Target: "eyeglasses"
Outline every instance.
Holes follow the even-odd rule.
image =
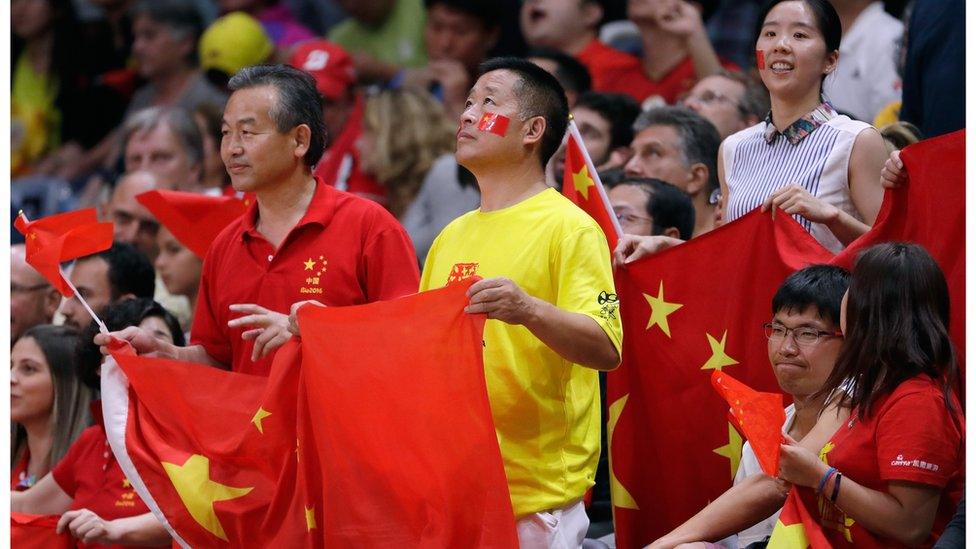
[[[690,95],[685,99],[688,101],[696,101],[703,104],[708,104],[720,102],[729,103],[735,103],[737,102],[730,97],[707,90],[698,95]]]
[[[841,331],[827,332],[808,327],[789,328],[777,323],[765,323],[763,326],[766,337],[773,342],[782,341],[792,333],[793,338],[797,345],[802,346],[812,346],[818,343],[822,338],[844,337]]]
[[[30,286],[25,286],[14,283],[11,283],[11,294],[18,293],[25,293],[39,290],[48,288],[50,285],[46,283],[39,284]]]
[[[616,213],[615,211],[615,216],[618,221],[630,224],[638,223],[636,222],[641,221],[653,222],[653,219],[649,217],[639,216],[634,214],[628,213]]]

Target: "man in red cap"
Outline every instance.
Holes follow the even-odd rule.
[[[232,93],[223,113],[221,155],[236,191],[253,192],[257,201],[217,236],[205,258],[189,347],[180,348],[161,342],[138,328],[131,327],[113,334],[96,336],[95,344],[106,346],[113,336],[131,342],[139,354],[153,353],[164,358],[214,365],[249,374],[268,375],[275,349],[290,339],[287,313],[295,303],[313,299],[327,306],[356,305],[415,293],[419,282],[419,270],[412,243],[401,225],[382,206],[333,188],[311,173],[325,147],[325,128],[320,112],[320,96],[310,75],[286,65],[263,66],[242,68],[228,83]]]
[[[360,155],[356,143],[362,133],[363,99],[354,89],[355,73],[352,59],[346,51],[330,41],[317,39],[303,42],[295,48],[289,59],[289,64],[310,74],[315,80],[317,89],[323,97],[322,109],[328,137],[328,148],[315,169],[315,175],[337,188],[386,205],[386,190],[378,181],[361,170]]]

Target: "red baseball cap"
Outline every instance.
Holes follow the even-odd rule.
[[[333,42],[320,39],[313,39],[298,44],[294,49],[289,59],[289,64],[312,75],[316,82],[317,88],[327,99],[336,100],[355,82],[355,75],[353,61],[347,52]]]

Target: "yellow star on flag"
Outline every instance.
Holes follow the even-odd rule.
[[[612,452],[610,452],[610,463],[609,467],[611,486],[611,496],[614,506],[622,508],[638,510],[639,508],[634,499],[629,493],[616,476],[613,470],[613,463]],[[629,395],[625,395],[609,406],[608,411],[608,444],[612,445],[613,435],[616,424],[623,410]]]
[[[131,484],[130,482],[127,478],[123,478],[122,483],[122,485],[124,489],[131,488]]]
[[[743,444],[743,440],[741,436],[730,422],[728,425],[728,433],[729,443],[721,447],[714,449],[713,452],[717,454],[725,457],[730,460],[731,478],[734,478],[740,462]]]
[[[161,463],[178,494],[193,519],[205,529],[226,542],[227,538],[212,505],[216,502],[229,500],[241,497],[249,493],[254,487],[245,487],[241,488],[228,486],[212,481],[209,474],[209,459],[199,453],[190,456],[182,466],[166,462]]]
[[[588,188],[596,185],[590,176],[586,165],[584,164],[579,172],[573,174],[573,183],[577,192],[584,196],[584,198],[588,200]]]
[[[728,355],[725,350],[727,335],[727,329],[723,334],[721,340],[717,341],[711,334],[706,333],[709,345],[711,349],[711,355],[707,362],[700,369],[716,369],[721,371],[723,367],[739,364],[739,362]]]
[[[302,263],[304,263],[305,270],[313,270],[316,262],[310,258],[309,259]]]
[[[646,329],[649,330],[652,326],[656,325],[663,331],[666,336],[671,337],[668,321],[668,316],[683,306],[683,304],[667,302],[664,297],[663,280],[659,284],[659,290],[657,296],[653,297],[647,294],[642,294],[650,306],[651,312]]]
[[[306,507],[305,510],[305,518],[308,532],[317,527],[315,518],[314,509],[314,505],[310,508]]]
[[[253,417],[251,421],[255,426],[260,433],[263,434],[263,427],[262,420],[268,417],[272,414],[261,407],[259,408]]]
[[[803,523],[801,522],[789,525],[785,525],[783,522],[778,520],[776,523],[770,538],[768,547],[776,547],[784,549],[805,549],[810,546]]]

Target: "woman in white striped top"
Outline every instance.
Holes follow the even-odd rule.
[[[887,155],[880,133],[869,125],[838,114],[822,96],[822,80],[835,69],[838,61],[841,27],[837,13],[827,0],[770,0],[760,13],[756,45],[757,62],[762,80],[770,92],[771,112],[763,122],[732,135],[724,141],[719,151],[718,168],[722,194],[722,221],[730,222],[760,205],[764,210],[779,209],[793,216],[826,248],[837,253],[874,224],[884,194],[879,175]]]

